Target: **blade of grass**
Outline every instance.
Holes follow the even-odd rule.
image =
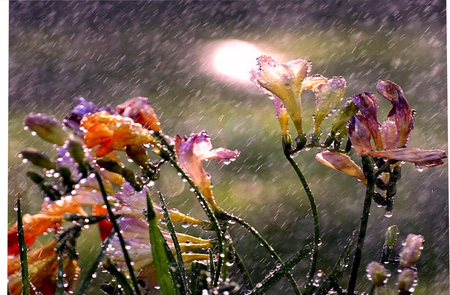
[[[22,278],[22,289],[23,295],[30,295],[30,289],[31,285],[29,279],[28,269],[27,254],[27,245],[25,242],[23,227],[21,200],[22,198],[20,194],[19,194],[16,201],[15,208],[17,212],[18,237],[19,244],[21,272]]]
[[[153,261],[157,278],[158,284],[163,295],[176,295],[177,293],[175,289],[171,275],[170,276],[169,263],[166,251],[164,244],[164,239],[160,230],[159,229],[158,224],[151,200],[150,199],[148,193],[146,197],[147,201],[147,218],[149,225],[149,230],[151,247],[152,251]]]

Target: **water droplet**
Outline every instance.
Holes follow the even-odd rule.
[[[388,218],[392,217],[393,214],[392,211],[385,211],[384,216]]]
[[[415,167],[418,172],[423,172],[424,168],[425,167],[421,166],[416,165]]]

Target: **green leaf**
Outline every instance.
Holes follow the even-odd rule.
[[[149,225],[149,230],[151,247],[152,251],[153,261],[155,268],[157,279],[162,295],[177,295],[170,273],[169,266],[169,262],[165,248],[164,243],[164,239],[158,225],[155,212],[154,212],[152,203],[147,193],[147,217]]]

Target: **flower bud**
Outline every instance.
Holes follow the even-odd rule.
[[[54,169],[56,168],[56,164],[50,160],[46,154],[37,150],[33,148],[28,148],[26,149],[21,151],[20,154],[21,157],[29,161],[35,165],[42,168],[49,169]]]
[[[61,123],[57,121],[54,117],[50,117],[46,115],[42,114],[37,114],[31,113],[25,117],[24,121],[24,125],[33,131],[43,139],[49,142],[62,146],[67,138],[68,138],[68,134],[63,130]]]
[[[412,269],[408,268],[404,269],[404,271],[403,269],[398,278],[398,284],[399,294],[404,294],[399,292],[412,292],[412,291],[417,283],[417,272]]]
[[[400,266],[403,268],[408,268],[419,259],[423,246],[424,238],[420,235],[409,234],[404,244],[404,246],[400,254]]]
[[[371,262],[367,267],[366,269],[367,273],[367,277],[378,287],[383,286],[385,285],[388,277],[390,277],[390,273],[384,267],[384,266],[377,262]]]
[[[399,234],[399,231],[397,226],[395,225],[391,226],[390,226],[385,233],[385,240],[384,244],[388,246],[394,246],[395,243]]]

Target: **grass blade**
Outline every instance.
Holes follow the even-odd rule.
[[[164,239],[158,225],[155,212],[154,212],[152,203],[147,193],[147,219],[149,224],[149,228],[150,240],[154,265],[158,283],[159,284],[162,295],[176,295],[177,293],[174,286],[171,275],[170,276],[169,262],[164,244]]]

